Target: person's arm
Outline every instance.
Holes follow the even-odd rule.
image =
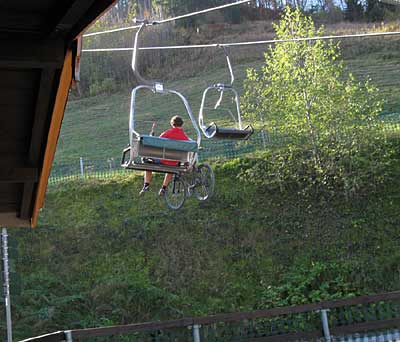
[[[155,132],[156,122],[153,122],[151,130],[149,135],[152,136],[156,135],[155,134]]]

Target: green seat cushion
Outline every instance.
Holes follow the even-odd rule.
[[[162,148],[187,152],[198,152],[198,146],[196,142],[191,140],[187,141],[181,140],[175,140],[164,138],[156,137],[147,135],[143,135],[139,137],[141,141],[144,146],[149,146],[158,148]]]

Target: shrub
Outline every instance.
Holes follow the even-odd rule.
[[[356,83],[352,75],[345,75],[342,62],[338,61],[340,56],[339,45],[321,40],[309,41],[289,41],[293,39],[323,35],[323,29],[316,30],[311,18],[303,16],[300,11],[287,8],[280,23],[275,28],[278,38],[286,41],[277,44],[265,54],[266,62],[260,73],[253,69],[248,69],[243,102],[243,113],[254,122],[277,134],[291,137],[286,147],[265,156],[265,164],[249,170],[257,181],[270,182],[272,176],[281,188],[298,183],[305,189],[315,191],[324,190],[335,191],[339,189],[347,195],[353,194],[366,185],[378,185],[385,176],[385,168],[390,152],[386,148],[385,139],[381,129],[381,124],[377,117],[382,110],[382,102],[378,95],[378,89],[367,80],[364,84]]]
[[[114,79],[112,78],[105,78],[104,80],[96,82],[94,82],[89,86],[89,90],[90,96],[94,96],[100,94],[110,94],[116,91],[117,87],[117,86]]]

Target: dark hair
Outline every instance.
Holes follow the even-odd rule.
[[[171,125],[175,127],[181,127],[183,124],[184,123],[182,118],[180,116],[176,115],[177,116],[172,117],[170,123],[171,121]]]

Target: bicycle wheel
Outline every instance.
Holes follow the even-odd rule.
[[[193,190],[195,195],[200,201],[204,201],[208,199],[213,195],[214,189],[215,180],[214,171],[208,163],[204,163],[199,165],[195,171],[195,180],[196,182]]]
[[[181,208],[182,207],[184,203],[186,198],[186,194],[185,185],[182,179],[179,178],[179,176],[174,176],[167,188],[166,191],[165,196],[165,200],[168,207],[173,210],[177,210]]]

